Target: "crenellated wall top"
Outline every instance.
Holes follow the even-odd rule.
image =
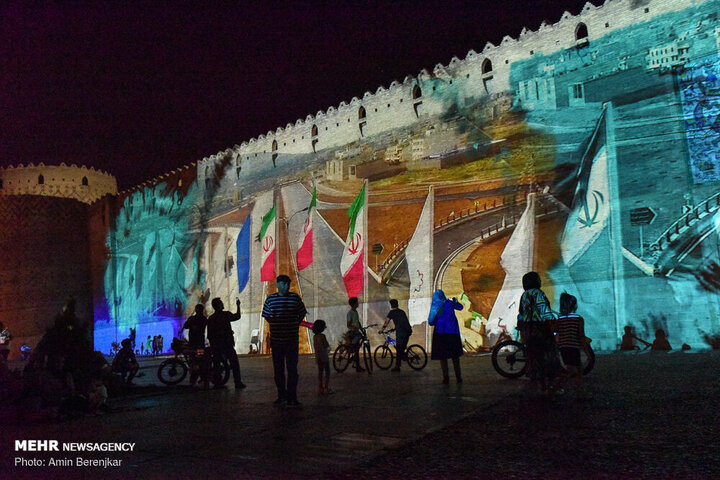
[[[286,134],[300,133],[310,129],[316,123],[334,117],[346,115],[377,99],[409,94],[417,82],[432,78],[452,78],[459,72],[480,68],[482,74],[494,75],[496,79],[508,79],[510,70],[509,64],[540,53],[548,55],[558,50],[574,47],[581,40],[578,36],[578,30],[584,26],[587,31],[586,41],[593,41],[615,30],[651,20],[655,16],[701,4],[711,0],[607,0],[598,7],[587,1],[577,16],[565,10],[556,23],[549,23],[543,20],[536,31],[523,27],[515,38],[505,35],[498,46],[488,41],[479,53],[473,49],[469,50],[463,59],[454,55],[445,66],[441,62],[433,66],[432,73],[422,68],[416,76],[406,75],[402,82],[394,80],[386,87],[380,84],[374,93],[367,91],[359,98],[354,96],[348,101],[340,101],[337,106],[330,106],[325,109],[288,123],[284,126],[241,142],[234,150],[239,156],[246,149],[257,148],[256,144]],[[198,164],[216,160],[216,155],[199,160]],[[486,64],[491,70],[486,73]]]
[[[42,162],[37,165],[33,163],[26,165],[9,166],[0,168],[0,195],[32,195],[51,196],[75,199],[85,203],[90,203],[108,194],[117,195],[117,183],[115,177],[107,172],[90,167],[64,164],[56,165],[46,165]]]

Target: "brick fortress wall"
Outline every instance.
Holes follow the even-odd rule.
[[[0,195],[0,318],[10,329],[13,336],[10,358],[17,358],[22,343],[34,347],[48,328],[53,324],[55,316],[60,312],[68,296],[72,295],[77,300],[77,315],[92,328],[93,323],[88,232],[88,205],[75,200],[32,195],[10,196]]]

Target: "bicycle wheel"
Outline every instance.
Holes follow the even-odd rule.
[[[385,345],[381,345],[376,348],[374,354],[374,360],[379,369],[385,370],[389,369],[393,364],[394,356],[395,356],[392,350],[389,346]]]
[[[413,344],[406,349],[406,359],[409,366],[414,370],[422,370],[426,366],[428,359],[427,354],[425,350],[422,346],[417,344]]]
[[[228,382],[230,376],[231,370],[228,360],[224,358],[216,359],[213,360],[211,380],[215,387],[220,387],[224,385]]]
[[[363,354],[365,367],[368,373],[368,374],[372,374],[373,366],[373,361],[371,349],[369,343],[363,343]]]
[[[494,347],[492,354],[492,365],[499,374],[507,378],[519,378],[524,374],[527,363],[527,356],[525,348],[522,343],[512,340],[505,340]]]
[[[583,375],[587,375],[594,368],[595,360],[595,356],[594,352],[592,348],[589,344],[586,344],[585,349],[581,349],[581,365],[583,369]]]
[[[341,344],[335,349],[333,356],[333,366],[335,370],[339,373],[344,372],[348,367],[351,361],[352,353],[345,344]]]
[[[158,369],[157,375],[159,380],[164,384],[169,385],[175,385],[183,381],[187,374],[188,368],[184,362],[176,358],[171,358],[161,363]]]

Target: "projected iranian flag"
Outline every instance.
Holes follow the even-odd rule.
[[[308,211],[308,216],[303,228],[303,232],[299,248],[296,255],[296,262],[298,271],[302,270],[310,265],[313,261],[313,216],[317,201],[316,200],[316,188],[313,188],[312,197]]]
[[[367,207],[365,203],[365,196],[366,188],[364,185],[360,192],[354,200],[348,211],[348,215],[350,219],[349,229],[341,262],[341,271],[348,297],[355,297],[359,296],[363,289],[364,276],[364,246],[366,233],[365,229],[367,213]]]
[[[276,206],[274,206],[264,215],[260,234],[260,238],[262,250],[261,271],[261,281],[271,281],[275,279],[275,259],[276,237]]]

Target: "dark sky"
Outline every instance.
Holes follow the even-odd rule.
[[[565,9],[577,15],[585,2],[578,0],[450,0],[446,1],[378,2],[373,1],[283,2],[193,2],[3,2],[0,8],[0,166],[43,162],[47,164],[76,163],[103,169],[115,175],[123,189],[287,124],[368,91],[441,63],[446,65],[453,55],[463,59],[470,48],[480,52],[488,40],[497,45],[505,34],[516,38],[523,25],[535,31],[543,19],[556,23]]]

